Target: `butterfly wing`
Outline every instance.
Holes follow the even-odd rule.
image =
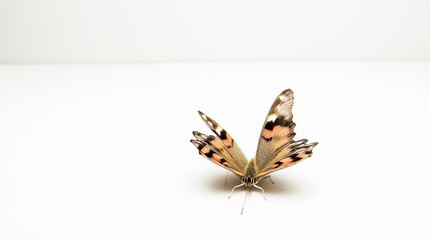
[[[237,163],[231,155],[226,149],[219,138],[212,135],[206,135],[197,131],[193,131],[193,134],[195,138],[199,141],[203,142],[210,146],[217,152],[221,154],[225,159],[229,159],[230,164],[232,165],[237,169],[243,169]]]
[[[294,101],[293,90],[287,89],[280,94],[272,105],[267,116],[261,132],[255,160],[258,171],[257,176],[263,176],[273,172],[292,165],[308,157],[312,154],[312,149],[317,143],[308,144],[306,139],[296,141],[292,140],[295,135],[294,129],[295,125],[293,121],[292,107]]]
[[[277,171],[293,165],[311,156],[313,148],[318,144],[317,142],[306,144],[307,143],[296,144],[296,142],[292,142],[291,146],[285,146],[283,150],[273,158],[271,162],[265,168],[260,170],[256,175],[256,177],[261,177],[269,174],[275,171]],[[297,141],[301,142],[305,139]],[[287,152],[283,155],[282,152]]]
[[[208,159],[218,165],[223,167],[239,176],[243,176],[244,170],[247,164],[246,158],[239,147],[234,140],[228,133],[228,132],[212,119],[203,113],[199,111],[200,115],[209,128],[216,134],[216,136],[210,135],[209,136],[196,131],[192,132],[196,139],[191,141],[199,151],[200,154],[205,156]]]
[[[209,160],[218,165],[228,170],[241,177],[243,176],[243,170],[239,169],[235,166],[220,153],[216,151],[213,147],[211,147],[208,143],[193,139],[192,138],[191,143],[199,150],[199,154],[202,155]]]
[[[217,137],[216,141],[211,141],[211,144],[215,146],[219,149],[222,149],[222,151],[226,152],[225,156],[240,169],[244,169],[246,166],[248,161],[242,151],[234,140],[227,131],[211,118],[205,114],[200,111],[198,111],[199,114],[208,127],[213,131]]]

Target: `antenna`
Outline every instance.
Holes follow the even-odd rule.
[[[232,195],[235,189],[244,185],[244,183],[241,184],[234,187],[233,188],[229,197],[228,198],[229,200]]]
[[[246,188],[245,198],[243,204],[241,212],[241,216],[243,213],[245,204],[248,193],[248,189],[250,188]]]

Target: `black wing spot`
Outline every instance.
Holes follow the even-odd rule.
[[[276,118],[274,124],[277,126],[287,126],[289,125],[289,121],[287,121],[283,118],[285,117],[280,116]]]
[[[302,159],[301,157],[298,157],[298,154],[293,154],[289,157],[293,160],[291,161],[294,162],[298,161]]]
[[[223,129],[220,133],[220,137],[222,140],[226,140],[227,138],[227,132]]]
[[[211,149],[210,151],[204,154],[206,157],[211,158],[212,158],[212,157],[214,153]]]
[[[266,130],[272,131],[275,126],[275,123],[272,121],[270,121],[266,123],[264,127]]]
[[[264,128],[267,130],[271,131],[277,126],[282,126],[291,127],[293,124],[293,122],[285,119],[283,116],[280,116],[276,118],[275,121],[269,121],[265,124]]]
[[[273,168],[277,168],[283,164],[283,162],[279,161],[278,161],[273,164]]]

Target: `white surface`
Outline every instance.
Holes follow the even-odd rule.
[[[335,0],[326,1],[316,0],[294,1],[268,0],[263,1],[249,0],[185,0],[181,1],[169,0],[127,0],[123,1],[109,0],[36,0],[0,0],[0,63],[89,62],[179,61],[215,61],[318,60],[361,60],[365,59],[382,60],[408,60],[430,59],[430,3],[426,0],[357,0],[353,1]]]
[[[314,63],[233,64],[54,65],[0,66],[0,239],[163,239],[167,237],[181,239],[428,239],[430,166],[428,144],[430,62],[362,63]],[[279,92],[292,87],[296,98],[294,109],[297,137],[321,142],[314,150],[314,156],[297,165],[273,174],[274,186],[267,182],[261,184],[267,191],[268,202],[256,191],[250,193],[243,216],[239,215],[244,195],[243,189],[237,192],[228,200],[229,191],[236,180],[231,179],[224,189],[225,170],[202,158],[189,142],[193,130],[210,133],[197,114],[198,109],[213,117],[230,132],[248,156],[254,155],[258,135],[268,109]]]

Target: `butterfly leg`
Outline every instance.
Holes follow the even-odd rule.
[[[269,175],[265,177],[264,176],[263,180],[269,178],[269,179],[273,185],[274,184],[275,184],[271,178],[271,176]]]
[[[268,175],[269,179],[272,183],[273,184],[275,184],[272,179],[270,175],[269,176]]]
[[[264,189],[256,185],[253,185],[254,187],[261,190],[263,194],[264,199],[267,201],[267,199],[265,195]]]
[[[229,200],[232,195],[235,189],[244,185],[244,183],[241,184],[234,187],[233,188],[229,197],[228,198]]]
[[[272,176],[268,175],[263,178],[261,179],[263,180],[269,178],[269,179],[273,185],[274,184],[275,184],[271,178],[271,177]],[[279,190],[282,190],[280,187]]]

